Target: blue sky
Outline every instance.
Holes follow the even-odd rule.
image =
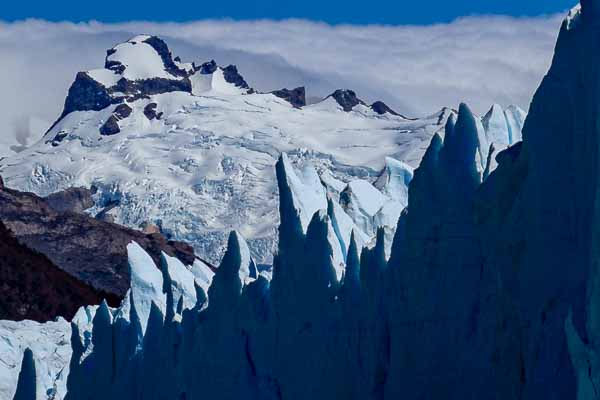
[[[275,19],[298,18],[327,22],[333,24],[345,23],[356,24],[427,24],[452,21],[458,17],[467,15],[498,14],[517,16],[532,16],[560,12],[569,8],[575,4],[574,0],[437,0],[430,1],[416,0],[377,0],[373,1],[359,0],[253,0],[190,0],[161,1],[149,0],[131,0],[108,2],[99,7],[98,2],[75,0],[51,1],[37,1],[32,2],[18,1],[5,2],[0,13],[0,20],[11,21],[29,18],[38,18],[54,21],[81,21],[98,20],[104,22],[120,22],[138,20],[162,22],[167,21],[187,21],[214,18],[230,18],[238,20],[257,19]]]

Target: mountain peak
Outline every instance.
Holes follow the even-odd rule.
[[[199,70],[200,74],[205,75],[213,74],[218,68],[217,64],[214,59],[210,61],[203,64],[202,64]]]
[[[382,101],[376,101],[371,105],[371,109],[375,112],[380,115],[390,114],[396,116],[403,116],[392,109],[386,104]]]
[[[350,112],[356,106],[360,104],[366,104],[358,98],[356,94],[353,90],[345,89],[338,89],[329,96],[328,97],[332,98],[342,107],[345,112]]]
[[[157,36],[145,35],[138,35],[107,50],[104,68],[78,73],[68,93],[62,114],[49,131],[68,114],[75,111],[100,111],[112,105],[129,103],[155,95],[173,92],[182,92],[196,95],[211,91],[220,92],[224,94],[246,94],[254,92],[239,72],[235,64],[220,68],[213,59],[197,67],[195,63],[183,63],[179,57],[174,58],[165,41]],[[125,118],[117,116],[107,121],[109,125],[105,132],[109,134],[119,133],[118,121]]]
[[[161,39],[156,36],[144,35],[139,35],[115,46],[107,51],[104,69],[112,71],[114,76],[112,77],[99,71],[91,71],[94,78],[109,87],[117,83],[113,80],[121,77],[134,81],[136,80],[160,78],[165,79],[179,79],[189,77],[189,72],[181,68],[176,64],[166,43]]]
[[[295,107],[300,108],[306,106],[306,91],[304,87],[299,87],[294,89],[290,90],[286,88],[279,90],[277,90],[270,93],[274,95],[287,101]]]
[[[338,89],[324,99],[332,99],[346,112],[351,112],[358,106],[363,106],[367,109],[369,109],[375,113],[382,116],[388,114],[395,116],[404,117],[392,109],[385,103],[382,101],[376,101],[369,106],[367,103],[358,97],[355,91],[348,89]]]

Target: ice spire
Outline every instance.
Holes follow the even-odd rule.
[[[242,255],[240,245],[239,238],[235,231],[232,231],[229,236],[227,250],[215,275],[208,291],[208,296],[210,303],[209,308],[213,310],[218,309],[224,312],[225,309],[229,309],[229,306],[236,303],[241,293],[243,285],[239,277],[242,260]]]
[[[285,153],[282,153],[276,164],[276,173],[279,192],[279,208],[280,214],[279,241],[280,245],[279,252],[285,252],[287,246],[298,242],[298,238],[303,238],[304,236],[299,210],[295,207],[293,194],[290,186],[288,183],[288,173],[286,166],[289,162]]]
[[[350,291],[354,291],[356,287],[360,285],[360,258],[359,260],[358,250],[355,238],[355,231],[353,230],[351,234],[347,255],[345,276],[344,277],[344,284]]]
[[[480,176],[477,167],[477,156],[480,149],[480,141],[477,123],[473,114],[467,105],[462,103],[459,108],[459,112],[457,120],[451,135],[445,138],[442,153],[447,172],[459,181],[455,181],[450,184],[464,184],[467,188],[472,188],[480,183]]]
[[[28,347],[24,352],[21,367],[19,374],[17,388],[13,400],[36,400],[36,369],[32,351]]]
[[[252,258],[249,247],[246,241],[242,235],[238,231],[234,231],[231,233],[235,235],[239,246],[240,256],[241,257],[239,275],[241,281],[244,284],[251,279],[256,279],[258,276],[258,272],[255,264]]]
[[[84,345],[82,344],[78,325],[71,321],[71,339],[72,353],[70,362],[69,375],[67,379],[67,389],[68,393],[73,393],[78,390],[84,378],[81,374],[80,367],[81,358],[85,350]]]
[[[130,271],[132,302],[131,303],[136,309],[140,324],[142,328],[142,332],[145,332],[150,311],[151,303],[155,302],[162,311],[166,310],[166,297],[163,291],[163,277],[161,272],[156,266],[152,259],[139,244],[132,242],[127,247]]]
[[[325,301],[331,294],[331,289],[337,286],[338,282],[335,270],[332,264],[333,258],[333,253],[331,245],[328,239],[329,233],[329,218],[323,210],[314,215],[308,227],[306,237],[305,252],[306,258],[305,263],[304,276],[302,280],[305,293],[311,293],[311,300],[318,304],[322,305],[321,301]]]
[[[342,300],[343,300],[346,313],[350,313],[357,312],[357,309],[360,305],[361,284],[360,277],[360,261],[355,236],[354,229],[351,234],[348,250],[344,277],[342,289]]]
[[[97,372],[93,383],[100,393],[108,388],[109,384],[115,379],[114,351],[114,347],[112,327],[113,317],[106,301],[103,301],[97,311],[93,321],[92,340],[94,352],[94,361],[92,365]]]
[[[421,173],[421,171],[433,171],[438,165],[440,152],[444,144],[444,142],[438,133],[434,134],[426,151],[422,159],[419,168],[415,172],[415,177],[413,180],[415,179],[417,174]],[[450,134],[450,137],[453,133],[454,129],[454,123],[449,123],[451,124],[447,124],[446,137]],[[454,118],[452,114],[449,120]]]
[[[156,303],[152,302],[150,310],[147,328],[145,336],[143,340],[143,348],[141,368],[141,375],[140,388],[142,392],[140,398],[160,398],[165,395],[164,391],[164,387],[166,383],[164,378],[167,374],[163,373],[157,366],[167,366],[165,354],[170,350],[169,343],[163,342],[165,320],[162,312]]]
[[[448,118],[445,125],[444,130],[444,141],[445,143],[450,142],[452,142],[454,134],[454,131],[456,123],[456,117],[454,113],[452,113]]]
[[[376,291],[387,265],[385,255],[385,231],[382,227],[377,230],[376,246],[372,249],[363,249],[360,261],[361,262],[360,271],[361,283],[363,287],[372,293]]]
[[[194,286],[195,286],[196,298],[197,300],[195,306],[196,311],[200,311],[203,307],[207,301],[208,299],[206,292],[204,290],[199,284],[195,283]]]
[[[166,296],[167,306],[165,314],[167,321],[171,320],[177,307],[177,303],[182,299],[184,308],[192,308],[196,302],[195,290],[194,286],[195,280],[194,274],[178,259],[170,256],[163,252],[161,253],[161,268],[163,279],[163,291]]]

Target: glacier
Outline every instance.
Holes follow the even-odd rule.
[[[349,212],[369,242],[374,242],[377,227],[386,226],[388,239],[392,238],[400,208],[406,204],[410,172],[396,172],[404,177],[391,178],[390,171],[410,171],[417,167],[432,136],[443,131],[446,119],[457,111],[446,108],[424,118],[412,119],[398,114],[380,102],[368,106],[351,90],[340,90],[318,103],[308,105],[284,91],[260,93],[250,87],[235,66],[221,67],[214,60],[198,65],[173,58],[165,42],[155,36],[139,35],[108,50],[104,68],[79,73],[69,91],[63,112],[52,128],[36,143],[17,155],[0,160],[0,173],[9,187],[44,196],[69,187],[96,188],[95,205],[88,213],[134,228],[154,224],[169,237],[192,244],[200,257],[216,265],[224,253],[229,230],[236,230],[244,236],[257,263],[270,265],[277,246],[277,186],[273,166],[281,153],[287,153],[290,163],[300,171],[311,165],[316,171],[311,184],[321,181],[337,204],[346,186],[369,187],[372,195],[382,199],[379,190],[386,198],[380,213],[357,210]],[[504,110],[494,105],[492,123],[479,122],[482,147],[479,162],[481,171],[486,167],[490,143],[495,142],[496,153],[519,140],[525,112],[513,106]],[[305,226],[313,213],[307,213],[304,220]],[[354,200],[348,208],[360,207]],[[386,176],[394,180],[385,186]]]
[[[350,238],[339,236],[333,204],[312,168],[298,173],[283,153],[276,164],[280,219],[278,251],[275,255],[272,280],[257,274],[242,236],[233,230],[229,235],[227,249],[206,293],[202,290],[190,268],[164,255],[160,270],[137,244],[128,245],[132,288],[120,308],[112,311],[104,302],[93,316],[91,341],[83,342],[78,323],[72,323],[72,354],[64,399],[101,399],[114,396],[124,399],[197,398],[237,399],[243,397],[259,399],[352,398],[397,398],[408,393],[418,398],[432,393],[431,376],[448,376],[449,367],[464,360],[465,366],[456,370],[463,374],[432,386],[441,397],[460,387],[461,396],[476,392],[474,386],[458,385],[485,365],[475,363],[466,348],[472,345],[472,309],[478,301],[477,286],[481,278],[477,262],[480,257],[475,226],[469,214],[482,177],[478,162],[479,152],[478,123],[468,107],[462,104],[457,117],[446,124],[445,139],[436,134],[415,173],[392,161],[385,182],[411,178],[407,207],[401,216],[389,263],[386,254],[385,228],[377,228],[375,244],[357,245],[358,229],[350,228]],[[356,186],[358,209],[373,214],[380,206],[367,194],[377,188]],[[440,278],[438,267],[420,274],[421,265],[443,264],[445,278]],[[438,240],[423,252],[423,240],[435,234]],[[343,252],[344,268],[338,271],[336,252]],[[454,296],[458,286],[465,289],[461,296]],[[456,346],[448,349],[448,336]],[[436,217],[431,216],[431,209],[440,211]]]
[[[111,154],[115,174],[108,197],[121,203],[112,213],[119,222],[127,211],[151,219],[145,207],[163,195],[172,197],[160,207],[161,229],[207,216],[212,200],[224,209],[242,189],[245,206],[258,213],[240,223],[219,226],[223,251],[207,246],[221,262],[216,272],[199,262],[189,266],[164,254],[159,266],[134,242],[130,246],[131,290],[117,310],[102,305],[81,310],[71,324],[61,319],[45,324],[0,322],[0,393],[18,399],[31,391],[33,378],[38,399],[125,399],[399,399],[597,399],[600,380],[598,301],[600,292],[598,262],[598,168],[600,164],[598,110],[600,1],[584,0],[563,21],[551,67],[537,91],[527,115],[517,108],[495,106],[481,118],[465,104],[417,121],[386,111],[381,115],[348,91],[338,92],[317,104],[298,107],[272,94],[258,93],[224,72],[194,87],[205,94],[172,91],[130,101],[131,114],[117,121],[120,132],[102,138],[99,129],[115,112],[116,103],[102,110],[74,111],[63,116],[48,136],[80,126],[79,137],[70,132],[55,145],[43,142],[2,164],[8,183],[42,191],[80,182],[102,186],[92,169],[80,172],[69,166],[91,160],[94,168],[104,168],[94,146],[125,147],[123,160]],[[201,183],[178,211],[165,205],[180,202],[181,182],[173,177],[184,175],[168,156],[193,123],[211,130],[210,152],[196,154],[193,146],[186,148],[196,157],[212,157],[201,174],[238,174],[241,160],[263,185],[254,185],[238,175],[226,185]],[[157,78],[180,82],[226,70],[211,63],[193,73],[195,65],[174,64],[186,74]],[[268,238],[272,252],[272,269],[265,273],[255,240]],[[160,121],[176,122],[189,128],[164,131]],[[138,118],[159,132],[127,127]],[[149,101],[158,103],[151,121],[143,113]],[[202,230],[192,221],[186,228],[192,236]],[[131,148],[131,139],[153,142]],[[261,124],[267,135],[247,131]],[[200,160],[184,163],[192,172]],[[217,111],[218,104],[239,108]]]

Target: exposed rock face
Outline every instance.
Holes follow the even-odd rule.
[[[239,73],[237,67],[234,65],[229,65],[223,69],[224,77],[227,82],[235,85],[236,87],[244,89],[251,89],[247,83],[244,79]]]
[[[306,106],[306,95],[304,87],[299,87],[292,90],[286,88],[272,92],[272,94],[287,101],[295,107],[300,108]]]
[[[147,223],[142,224],[140,227],[145,234],[158,234],[160,233],[160,229],[157,225],[149,223],[145,222]]]
[[[360,104],[364,104],[357,96],[355,92],[351,90],[344,90],[338,89],[333,94],[329,95],[342,107],[345,112],[350,112],[356,106]]]
[[[117,134],[120,132],[119,121],[124,119],[130,116],[133,111],[131,107],[126,104],[119,104],[114,110],[112,114],[103,125],[99,129],[101,135],[105,136],[109,136]]]
[[[86,72],[79,72],[74,82],[69,89],[62,115],[59,119],[74,111],[84,111],[91,110],[98,111],[103,109],[116,102],[109,94],[107,89],[88,75]]]
[[[94,204],[92,196],[94,191],[86,188],[70,188],[63,191],[57,192],[50,195],[45,198],[46,202],[51,208],[60,213],[67,212],[83,213],[87,209],[91,208]]]
[[[157,107],[157,103],[150,103],[144,107],[144,114],[148,119],[149,120],[159,119],[162,117],[162,113],[157,113],[156,109]]]
[[[383,102],[381,101],[376,101],[371,105],[371,109],[380,115],[390,114],[398,116],[400,116],[400,114],[399,114],[392,109]]]
[[[109,136],[117,134],[121,131],[119,126],[117,117],[114,116],[116,115],[111,115],[108,119],[100,128],[100,134],[104,136]]]
[[[217,69],[218,68],[217,64],[214,59],[210,61],[205,63],[201,65],[200,70],[199,70],[201,74],[206,75],[214,73]]]
[[[51,147],[56,147],[69,135],[67,134],[69,133],[60,131],[60,132],[56,134],[53,138],[46,141],[46,143],[49,143],[53,146]]]
[[[132,112],[133,111],[131,107],[126,104],[119,104],[115,109],[113,113],[119,120],[124,119],[130,116]]]
[[[134,101],[138,99],[145,98],[152,95],[178,91],[191,93],[192,87],[190,80],[187,78],[176,80],[161,78],[152,78],[133,81],[123,78],[117,82],[115,86],[111,87],[109,91],[111,93],[123,93],[127,95],[125,98],[121,97],[120,100]]]
[[[79,307],[90,304],[99,304],[102,299],[106,298],[113,304],[118,304],[119,300],[117,296],[97,290],[68,274],[55,265],[45,256],[19,243],[9,230],[0,221],[0,319],[7,319],[19,321],[26,319],[41,322],[52,320],[59,316],[71,319]]]
[[[188,77],[188,72],[183,69],[179,68],[174,62],[170,51],[166,43],[161,39],[155,36],[151,36],[143,41],[148,44],[153,48],[154,48],[161,58],[165,67],[166,71],[174,76],[184,77]]]
[[[0,190],[0,220],[12,231],[19,242],[31,249],[43,254],[54,264],[78,280],[86,283],[97,289],[119,297],[124,295],[129,285],[126,245],[133,241],[138,242],[154,259],[158,265],[161,251],[179,258],[188,265],[193,264],[195,259],[193,248],[183,243],[168,241],[160,234],[147,235],[141,232],[98,220],[83,214],[72,212],[58,212],[43,199],[35,195],[5,188]]]

